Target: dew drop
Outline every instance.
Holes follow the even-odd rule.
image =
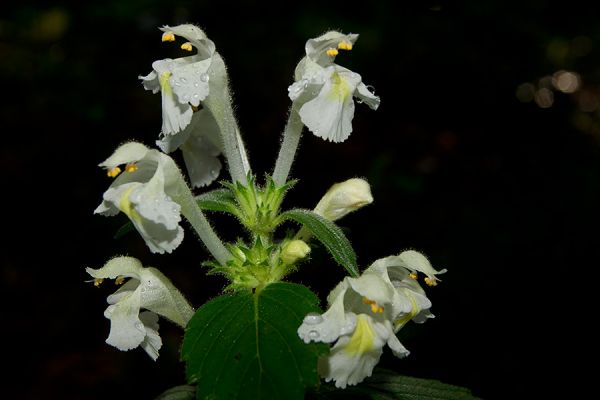
[[[314,330],[310,331],[309,330],[308,336],[312,339],[318,339],[320,335],[319,332],[318,332]]]
[[[179,82],[175,82],[175,86],[181,86]]]
[[[134,326],[135,326],[135,328],[142,332],[144,332],[146,331],[143,323],[138,321],[139,322],[136,322]]]
[[[183,77],[181,77],[180,80],[181,83],[186,83],[187,81],[187,79]]]
[[[309,313],[311,314],[307,314],[304,319],[304,323],[310,325],[316,325],[322,322],[323,321],[323,317],[319,314],[315,313]]]
[[[193,97],[194,98],[196,99],[199,98],[199,94],[194,94]]]
[[[209,75],[206,73],[202,73],[200,76],[200,80],[205,83],[209,81]]]
[[[194,87],[198,88],[199,87],[199,83],[197,82],[195,82],[194,85]]]

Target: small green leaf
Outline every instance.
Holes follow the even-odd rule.
[[[342,399],[400,400],[478,400],[472,395],[470,390],[465,388],[447,384],[434,380],[430,380],[410,377],[399,375],[392,371],[384,369],[377,369],[372,376],[357,386],[352,386],[345,389],[340,389],[336,388],[332,385],[324,385],[320,386],[318,391],[312,393],[306,398],[313,399],[331,400]]]
[[[317,298],[308,288],[297,284],[279,282],[266,286],[261,292],[241,291],[231,295],[223,295],[210,301],[200,308],[188,323],[182,347],[182,358],[186,363],[186,374],[189,383],[197,384],[197,399],[303,400],[306,389],[318,385],[317,364],[318,356],[327,352],[328,346],[321,344],[304,344],[298,336],[297,329],[308,312],[320,312]]]
[[[196,389],[194,386],[184,385],[180,385],[167,390],[158,396],[155,400],[193,400],[195,397]]]
[[[301,224],[311,232],[327,249],[336,261],[348,271],[354,277],[359,276],[359,272],[356,259],[356,255],[349,241],[339,227],[332,222],[309,210],[299,209],[295,209],[284,212],[280,216],[281,221],[287,220],[291,220]]]
[[[132,222],[128,220],[127,222],[120,227],[117,231],[114,236],[114,239],[119,239],[123,237],[129,233],[135,230],[135,228]]]
[[[217,189],[195,197],[198,205],[202,210],[207,211],[225,212],[239,217],[239,212],[235,198],[230,189]]]

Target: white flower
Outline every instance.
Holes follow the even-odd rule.
[[[294,239],[285,244],[282,249],[281,256],[281,260],[286,264],[291,265],[304,258],[310,253],[311,249],[305,241],[297,239]]]
[[[314,212],[331,221],[335,221],[343,217],[349,213],[373,202],[373,199],[368,182],[359,178],[352,178],[340,183],[334,184],[321,199],[315,208]]]
[[[298,330],[299,336],[306,342],[315,341],[327,343],[336,342],[329,355],[319,360],[319,373],[328,381],[334,380],[337,387],[357,384],[372,374],[374,366],[378,363],[385,344],[392,350],[393,354],[400,358],[407,356],[409,352],[399,341],[395,333],[409,321],[422,322],[433,316],[429,311],[431,304],[424,292],[412,275],[412,271],[428,272],[433,276],[437,273],[420,253],[409,251],[397,256],[388,257],[375,262],[358,278],[345,278],[328,296],[329,309],[323,315],[313,314],[307,315]]]
[[[183,238],[183,230],[179,224],[181,218],[180,211],[182,207],[172,199],[177,197],[181,185],[185,185],[178,169],[171,158],[157,150],[151,150],[142,144],[134,142],[130,142],[121,146],[106,160],[100,166],[108,169],[108,175],[116,178],[107,191],[103,194],[103,201],[94,212],[107,216],[116,215],[120,210],[128,216],[152,252],[159,253],[170,252],[180,244]],[[126,164],[124,173],[120,173],[122,164]]]
[[[175,135],[164,135],[155,143],[166,153],[170,153],[174,151],[178,148],[182,151],[184,160],[191,182],[194,187],[200,187],[210,184],[217,177],[222,166],[218,156],[220,155],[222,146],[219,134],[219,129],[215,120],[211,113],[206,108],[193,113],[190,124],[179,133]]]
[[[131,257],[116,257],[106,263],[104,267],[97,269],[86,268],[86,272],[92,276],[98,283],[105,279],[115,279],[122,282],[126,278],[131,278],[112,295],[107,298],[109,305],[104,314],[111,322],[111,329],[106,342],[122,351],[126,351],[141,346],[152,359],[156,360],[162,344],[158,331],[158,314],[185,328],[194,311],[181,294],[161,272],[154,268],[143,268],[139,260]],[[150,310],[140,313],[141,309]]]
[[[335,142],[341,142],[346,140],[352,131],[352,121],[354,114],[354,104],[353,97],[357,97],[360,102],[365,102],[371,109],[377,109],[381,100],[363,84],[360,75],[338,65],[333,62],[340,50],[351,50],[359,35],[353,34],[345,35],[336,31],[331,31],[319,37],[306,42],[306,56],[301,60],[296,69],[295,76],[296,82],[288,88],[290,100],[301,103],[299,114],[302,121],[316,136]]]
[[[192,106],[196,107],[209,95],[209,87],[210,71],[215,53],[215,44],[209,40],[201,29],[191,24],[185,24],[173,27],[166,26],[162,28],[163,33],[163,41],[174,41],[177,35],[189,40],[180,47],[187,51],[197,50],[196,54],[190,56],[174,59],[167,59],[156,61],[152,64],[153,71],[146,76],[140,76],[146,90],[150,90],[154,93],[161,92],[163,121],[162,130],[163,135],[171,135],[181,131],[191,122],[193,111]]]

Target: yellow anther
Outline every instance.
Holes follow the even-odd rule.
[[[190,42],[186,42],[181,45],[181,48],[182,50],[191,51],[193,50],[193,47],[191,43]]]
[[[121,173],[121,169],[117,166],[107,171],[107,176],[113,178],[114,178],[120,174]]]
[[[338,54],[338,50],[334,48],[331,48],[327,50],[326,53],[328,56],[333,57],[337,55]]]
[[[415,272],[412,272],[412,274],[411,272],[409,276],[411,276],[409,277],[415,280],[418,278],[418,274]]]
[[[130,173],[131,172],[135,172],[138,168],[136,164],[130,163],[131,164],[127,164],[125,168],[125,171]]]
[[[373,313],[383,313],[384,311],[384,307],[381,306],[376,302],[372,300],[367,298],[368,297],[363,297],[362,300],[363,304],[370,305],[371,309]]]
[[[171,42],[175,41],[175,37],[174,33],[169,31],[170,32],[164,32],[162,36],[162,42]]]
[[[118,276],[115,280],[115,285],[120,285],[124,283],[126,278],[123,276]]]
[[[102,283],[105,280],[102,278],[97,278],[95,279],[94,280],[94,286],[99,287]]]
[[[343,50],[348,50],[348,51],[352,50],[353,46],[351,42],[345,41],[343,41],[338,44],[338,49]]]
[[[427,285],[433,287],[433,286],[437,286],[437,280],[435,279],[430,278],[426,276],[424,280]]]

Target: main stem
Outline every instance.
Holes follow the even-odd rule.
[[[181,211],[197,233],[204,244],[212,255],[221,265],[225,265],[233,257],[226,248],[223,243],[217,235],[201,210],[196,203],[190,190],[186,186],[185,192],[180,198]]]
[[[290,110],[289,117],[284,130],[282,143],[273,173],[273,179],[276,185],[281,186],[286,183],[297,150],[303,127],[303,124],[299,115],[296,103],[293,104]]]
[[[218,124],[223,142],[223,150],[228,163],[229,171],[233,181],[237,181],[247,185],[247,175],[250,169],[244,147],[239,133],[239,129],[233,111],[226,70],[225,65],[220,56],[216,55],[213,59],[213,66],[209,75],[211,83],[210,88],[211,94],[205,99],[204,103],[210,110]]]

